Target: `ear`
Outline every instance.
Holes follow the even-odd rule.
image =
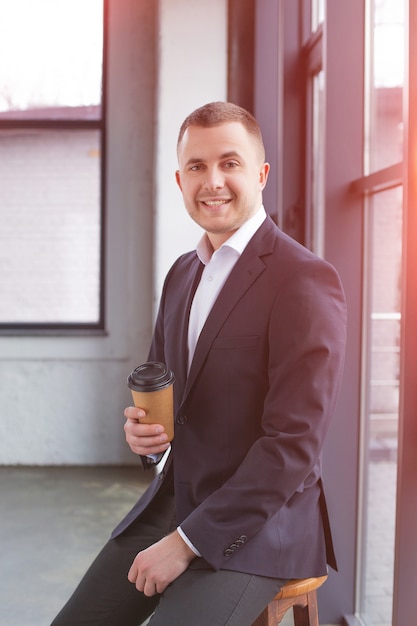
[[[262,164],[262,166],[259,173],[259,178],[260,190],[262,191],[264,188],[266,184],[268,176],[270,169],[270,164],[266,162]]]
[[[175,173],[175,176],[177,184],[181,191],[182,191],[181,177],[180,172],[178,169]]]

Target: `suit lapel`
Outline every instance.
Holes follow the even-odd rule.
[[[184,392],[183,401],[184,402],[194,383],[216,336],[238,302],[265,269],[265,264],[261,257],[271,252],[274,245],[274,239],[273,232],[276,228],[271,221],[267,219],[248,244],[232,271],[215,302],[198,339],[195,350]]]
[[[192,300],[200,280],[204,265],[200,262],[197,256],[187,281],[183,284],[178,292],[178,299],[179,305],[178,310],[181,318],[173,324],[178,334],[178,345],[179,349],[177,354],[178,360],[173,365],[179,388],[184,389],[187,379],[188,357],[188,323]]]

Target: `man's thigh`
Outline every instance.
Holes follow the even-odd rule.
[[[250,626],[285,582],[285,580],[276,579],[222,570],[221,571],[188,569],[166,589],[160,598],[154,614],[149,622],[149,626]]]

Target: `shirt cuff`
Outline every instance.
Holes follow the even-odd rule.
[[[187,545],[195,554],[198,558],[202,556],[201,554],[191,542],[184,532],[179,525],[176,529],[183,540]]]
[[[149,454],[148,453],[147,458],[151,460],[156,464],[162,459],[163,453],[160,453],[156,454]]]
[[[154,453],[146,455],[146,458],[151,460],[151,461],[154,465],[158,465],[163,459],[165,464],[166,459],[167,459],[171,449],[171,445],[165,452],[159,453]]]

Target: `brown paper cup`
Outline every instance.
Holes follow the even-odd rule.
[[[132,394],[134,405],[139,408],[141,408],[146,412],[146,416],[140,420],[143,423],[154,423],[163,425],[169,441],[173,441],[174,435],[173,385],[175,379],[174,375],[163,363],[157,362],[149,362],[141,365],[134,369],[128,377],[127,382]]]
[[[173,441],[174,435],[173,394],[173,393],[173,384],[164,389],[156,391],[142,392],[131,390],[132,395],[135,407],[141,408],[146,412],[146,416],[140,419],[140,422],[150,424],[154,423],[163,425],[169,441]]]

